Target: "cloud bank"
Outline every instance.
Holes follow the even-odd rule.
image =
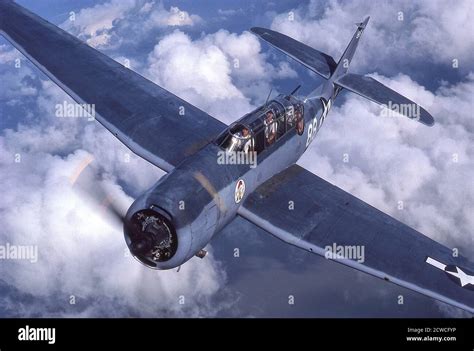
[[[72,182],[85,160],[93,155],[94,160],[80,176],[78,181],[93,189],[99,189],[101,182],[108,188],[113,200],[128,206],[133,200],[119,184],[136,194],[151,186],[163,173],[132,154],[99,125],[85,120],[58,121],[53,112],[55,103],[69,98],[48,80],[38,95],[38,110],[43,117],[39,124],[19,125],[17,130],[4,130],[0,139],[0,183],[4,188],[0,205],[0,221],[2,225],[1,242],[16,245],[37,245],[39,254],[38,263],[5,259],[0,266],[0,277],[22,293],[34,296],[38,301],[55,299],[63,312],[51,311],[50,315],[116,316],[127,314],[146,316],[167,315],[212,315],[219,310],[207,301],[224,284],[225,274],[211,257],[205,260],[194,259],[177,271],[155,272],[137,263],[129,254],[124,241],[122,228],[105,220],[105,208],[90,205]],[[7,310],[8,299],[0,307]],[[23,316],[34,314],[34,307],[31,312],[24,312]],[[75,304],[70,304],[70,296],[75,297]],[[102,296],[99,302],[93,299],[97,296]],[[84,302],[92,299],[92,305]]]
[[[473,69],[474,46],[473,27],[471,17],[474,12],[474,2],[467,0],[458,1],[454,4],[444,1],[412,1],[406,0],[394,1],[384,0],[375,2],[369,1],[341,1],[333,0],[327,1],[311,0],[308,4],[299,6],[288,11],[274,16],[271,27],[331,55],[338,60],[356,29],[351,24],[362,20],[368,15],[372,16],[356,55],[352,67],[358,70],[383,66],[392,66],[391,72],[395,72],[410,64],[418,64],[428,61],[438,64],[451,66],[456,58],[459,69],[465,73]]]
[[[111,0],[111,1],[99,4],[92,7],[83,9],[77,13],[70,13],[69,18],[61,26],[68,31],[94,47],[104,49],[117,48],[122,44],[124,40],[138,40],[145,35],[148,36],[155,32],[166,27],[179,27],[193,26],[203,22],[202,18],[196,15],[181,10],[177,7],[172,6],[167,10],[161,2],[138,0]]]
[[[190,37],[181,31],[177,30],[162,39],[154,48],[148,57],[147,69],[145,73],[150,79],[225,122],[230,123],[256,107],[252,101],[261,101],[270,89],[270,84],[273,79],[291,78],[296,76],[296,72],[290,68],[287,62],[280,62],[276,67],[266,61],[266,56],[261,53],[261,48],[257,38],[247,31],[239,35],[222,30],[193,41]]]

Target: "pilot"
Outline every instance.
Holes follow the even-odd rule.
[[[272,110],[266,112],[264,124],[265,124],[265,136],[266,140],[269,145],[273,143],[275,141],[277,128],[277,123],[274,119],[274,114]]]
[[[295,120],[295,114],[293,105],[288,108],[286,113],[287,117],[287,123],[289,127],[290,128],[294,126]]]
[[[242,129],[234,134],[232,138],[232,141],[227,150],[232,152],[237,151],[243,151],[246,153],[250,152],[251,146],[251,136],[248,128],[246,127],[242,127]]]
[[[300,108],[298,108],[295,113],[296,125],[296,130],[299,135],[303,135],[302,134],[304,130],[304,120]]]
[[[241,150],[247,153],[250,151],[251,147],[251,137],[249,131],[249,129],[245,127],[244,126],[241,132],[241,140],[243,145],[242,146]]]

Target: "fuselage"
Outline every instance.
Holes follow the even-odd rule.
[[[280,96],[241,118],[222,133],[215,141],[208,144],[196,153],[187,158],[172,171],[163,177],[151,188],[136,200],[127,213],[128,220],[135,213],[143,209],[153,208],[158,209],[169,218],[176,231],[177,250],[169,259],[151,264],[141,261],[155,269],[169,269],[180,265],[188,260],[207,245],[214,235],[234,219],[240,206],[245,200],[247,195],[253,192],[259,185],[296,162],[306,150],[321,127],[332,103],[338,92],[332,84],[328,81],[303,100],[290,96]],[[239,128],[251,128],[252,145],[250,149],[256,155],[254,163],[242,162],[222,162],[222,154],[227,152],[225,138],[232,138],[231,132]],[[279,127],[281,131],[271,144],[266,143],[269,127],[265,125],[265,116],[270,108],[281,119]],[[294,117],[290,124],[290,114],[296,111],[301,112],[302,120],[297,126]],[[260,129],[261,136],[254,134],[256,129]]]

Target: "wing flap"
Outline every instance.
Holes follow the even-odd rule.
[[[52,80],[77,102],[95,106],[96,119],[135,153],[166,171],[170,171],[186,157],[209,142],[227,126],[209,115],[87,45],[71,35],[13,2],[2,2],[0,4],[0,33]]]
[[[338,253],[339,248],[364,251],[361,259],[342,255],[334,260],[343,264],[474,313],[474,264],[461,256],[453,257],[453,251],[389,216],[299,166],[294,165],[270,179],[249,195],[239,210],[239,215],[285,242],[325,257],[329,252]],[[442,263],[437,266],[432,264],[432,259]],[[468,282],[463,286],[460,282]],[[446,268],[441,270],[443,264]]]

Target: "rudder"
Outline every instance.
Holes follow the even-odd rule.
[[[343,75],[347,72],[358,45],[363,32],[366,27],[369,20],[371,16],[367,16],[362,23],[357,23],[357,29],[352,38],[346,49],[341,57],[332,76],[335,80],[336,79]]]

